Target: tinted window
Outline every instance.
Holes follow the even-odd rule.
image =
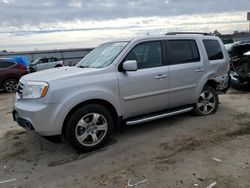
[[[0,64],[0,68],[7,68],[15,64],[14,62],[9,62],[1,61]]]
[[[218,41],[216,40],[203,40],[203,42],[205,46],[208,56],[209,60],[214,60],[223,59],[223,55],[222,50]]]
[[[170,40],[168,41],[167,42],[167,52],[168,60],[170,64],[180,64],[184,63],[195,62],[200,61],[200,57],[197,45],[195,41],[193,40]]]
[[[40,59],[38,62],[38,64],[42,64],[45,63],[45,59]]]
[[[50,61],[46,58],[44,58],[43,61],[43,63],[48,63]]]
[[[53,57],[51,57],[49,61],[50,62],[54,62],[58,61],[58,59]]]
[[[127,55],[126,60],[136,60],[138,64],[138,69],[142,69],[146,68],[157,67],[162,65],[162,55],[161,46],[161,42],[146,42],[148,43],[143,43],[138,45]]]

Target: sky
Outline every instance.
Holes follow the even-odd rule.
[[[0,50],[17,51],[55,49],[78,48],[83,48],[94,47],[104,42],[112,40],[131,38],[138,36],[151,35],[160,35],[167,32],[180,31],[211,32],[215,30],[227,34],[236,31],[248,31],[247,13],[250,9],[250,0],[149,0],[50,0],[0,0]]]

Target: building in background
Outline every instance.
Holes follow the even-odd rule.
[[[23,56],[29,59],[30,61],[31,62],[35,60],[35,59],[47,57],[47,58],[52,57],[58,58],[58,59],[62,60],[64,65],[67,65],[72,66],[76,64],[77,63],[91,51],[94,49],[92,48],[78,48],[76,49],[70,49],[52,50],[34,51],[15,52],[0,52],[0,58],[9,57],[19,56]]]

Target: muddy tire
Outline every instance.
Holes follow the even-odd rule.
[[[103,146],[107,142],[111,135],[113,131],[113,122],[112,117],[109,111],[104,107],[100,105],[96,104],[90,104],[82,107],[76,110],[66,123],[65,136],[67,141],[76,149],[80,151],[87,152],[95,150]]]
[[[216,112],[218,108],[219,100],[218,95],[215,89],[210,86],[205,86],[202,91],[195,106],[193,111],[195,115],[201,116],[208,115],[212,114]]]

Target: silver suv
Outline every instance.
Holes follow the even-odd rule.
[[[43,71],[28,75],[21,78],[14,102],[13,118],[19,125],[40,135],[44,136],[63,135],[70,144],[77,149],[85,151],[91,151],[103,146],[110,136],[114,129],[124,124],[131,125],[142,123],[186,112],[192,111],[197,115],[207,115],[215,113],[218,107],[218,94],[223,93],[228,89],[229,81],[229,58],[223,44],[219,38],[203,34],[172,34],[156,37],[144,37],[126,41],[118,41],[102,44],[90,53],[74,67],[65,67]]]

